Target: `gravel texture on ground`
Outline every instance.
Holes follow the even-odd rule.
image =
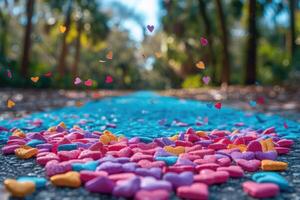
[[[264,129],[274,125],[277,132],[280,136],[288,138],[293,138],[296,142],[291,151],[288,155],[279,157],[278,159],[289,163],[289,169],[281,173],[284,177],[288,179],[292,187],[291,191],[280,193],[276,199],[300,199],[300,164],[299,160],[300,154],[300,142],[299,138],[300,128],[300,124],[292,120],[288,120],[278,116],[269,116],[252,112],[246,112],[230,108],[225,106],[220,110],[215,109],[213,105],[196,101],[188,100],[180,100],[170,97],[164,97],[148,92],[140,92],[129,95],[120,97],[110,97],[97,101],[92,101],[79,108],[73,106],[55,110],[33,114],[21,119],[13,120],[0,120],[0,125],[8,128],[17,127],[29,132],[42,130],[57,124],[62,121],[66,122],[68,128],[77,123],[86,130],[101,130],[108,129],[117,134],[123,134],[128,137],[139,136],[145,136],[154,138],[173,135],[179,131],[183,131],[188,127],[192,127],[197,130],[211,130],[216,128],[221,129],[233,130],[237,128],[242,128],[251,127],[255,129]],[[26,160],[19,160],[14,155],[6,156],[0,155],[0,179],[1,183],[5,178],[15,178],[26,175],[45,177],[44,169],[35,163],[34,159]],[[84,188],[77,189],[57,188],[49,184],[46,189],[41,190],[28,197],[28,199],[116,199],[109,196],[88,193]],[[249,178],[252,174],[246,174],[245,178],[241,179],[231,179],[225,184],[210,187],[210,199],[254,199],[247,196],[242,190],[241,183]],[[8,132],[2,132],[0,142],[4,143]],[[33,123],[37,119],[41,120],[41,123],[37,125]],[[287,129],[283,126],[283,122],[287,123],[288,127]],[[174,194],[172,199],[178,199]],[[208,122],[205,122],[204,118],[208,118]]]

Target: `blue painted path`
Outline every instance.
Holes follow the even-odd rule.
[[[37,131],[46,129],[51,126],[57,125],[61,121],[65,122],[68,128],[76,124],[87,130],[102,130],[106,129],[110,130],[118,135],[122,134],[128,137],[139,136],[151,137],[152,138],[166,136],[170,136],[184,130],[188,127],[192,127],[198,130],[224,129],[231,130],[248,127],[256,129],[263,129],[274,126],[278,134],[287,138],[296,138],[300,136],[300,124],[296,122],[282,118],[278,116],[267,116],[263,114],[253,113],[243,111],[223,106],[220,110],[216,109],[212,103],[189,100],[182,100],[171,97],[164,97],[151,92],[137,92],[126,96],[105,98],[105,99],[90,102],[81,107],[67,107],[46,112],[32,114],[23,119],[0,121],[0,127],[12,128],[16,127],[26,131]],[[1,130],[0,141],[4,142],[10,133]],[[42,123],[38,126],[36,121],[41,119]],[[288,125],[288,129],[284,127],[284,121]]]

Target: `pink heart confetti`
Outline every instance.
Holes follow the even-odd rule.
[[[288,126],[286,122],[284,122],[284,128],[286,128],[287,130]]]
[[[112,76],[108,75],[109,76],[106,76],[105,82],[108,83],[112,83],[113,81],[113,80]]]
[[[208,76],[204,76],[202,79],[205,84],[208,85],[210,81],[210,77]]]
[[[7,71],[7,77],[11,79],[12,78],[12,74],[10,70],[8,68]]]
[[[85,81],[84,84],[89,87],[92,86],[93,83],[91,79],[89,79]]]
[[[45,73],[44,76],[47,77],[51,77],[52,76],[52,72],[47,72],[49,73]]]
[[[76,77],[74,83],[76,85],[80,84],[82,82],[80,78],[78,77]]]
[[[151,32],[153,32],[154,28],[154,25],[147,25],[147,29]]]
[[[202,46],[206,46],[208,44],[208,40],[206,38],[202,37],[200,38],[200,42]]]

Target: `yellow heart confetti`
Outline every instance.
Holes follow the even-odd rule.
[[[65,32],[67,28],[65,26],[61,25],[59,28],[60,32],[63,33]]]
[[[106,58],[110,60],[113,58],[113,53],[114,52],[110,51],[106,54]]]
[[[7,101],[7,107],[10,108],[14,107],[15,106],[15,102],[10,99]]]
[[[205,65],[204,62],[200,61],[197,63],[196,62],[196,67],[200,69],[205,69]]]
[[[35,83],[39,81],[39,77],[31,77],[31,80]]]

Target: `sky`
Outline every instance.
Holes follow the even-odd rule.
[[[143,19],[144,28],[146,29],[147,25],[154,25],[154,32],[159,28],[160,6],[160,0],[106,0],[102,2],[103,6],[104,9],[113,6],[116,2],[122,4],[126,7],[142,17]],[[141,26],[131,19],[125,19],[120,21],[120,25],[128,30],[129,30],[130,36],[134,41],[141,42],[143,39],[143,31],[141,28]]]

